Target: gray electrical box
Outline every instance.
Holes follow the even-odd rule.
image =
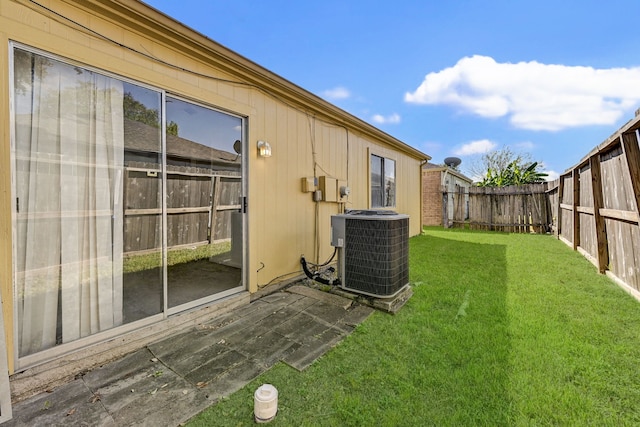
[[[345,216],[335,215],[331,217],[331,245],[334,247],[340,248],[344,246],[345,230]]]

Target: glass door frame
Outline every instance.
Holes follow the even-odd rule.
[[[10,140],[12,204],[11,214],[12,218],[12,259],[13,341],[14,370],[18,371],[38,365],[92,345],[100,344],[131,332],[152,326],[171,316],[188,311],[238,293],[248,290],[249,274],[247,269],[249,248],[247,210],[249,159],[247,154],[248,142],[248,117],[190,99],[177,96],[164,89],[55,54],[17,42],[9,41],[8,51],[9,111],[9,132]],[[171,308],[168,307],[167,252],[167,207],[166,196],[167,188],[166,131],[161,133],[162,153],[162,248],[163,270],[163,311],[153,315],[92,334],[67,343],[63,343],[28,355],[19,356],[19,338],[18,297],[16,275],[17,246],[16,233],[16,205],[15,196],[17,189],[15,162],[16,139],[15,128],[16,112],[14,106],[14,49],[19,49],[106,76],[159,92],[161,96],[161,124],[166,130],[166,98],[168,94],[202,106],[206,108],[236,117],[241,120],[241,198],[240,203],[242,215],[242,261],[241,282],[239,286]]]
[[[247,190],[248,174],[247,139],[248,118],[244,116],[189,98],[164,90],[162,94],[162,105],[166,107],[166,98],[170,97],[179,100],[210,110],[235,117],[241,120],[241,149],[239,154],[241,161],[241,189],[240,202],[242,217],[242,253],[241,284],[236,287],[200,298],[174,307],[169,307],[168,291],[169,287],[168,274],[168,236],[166,191],[167,187],[167,161],[166,157],[167,151],[166,146],[167,132],[162,132],[162,150],[163,156],[162,163],[162,185],[163,189],[162,206],[163,242],[162,246],[163,268],[163,296],[165,317],[172,316],[235,294],[248,289],[247,258],[248,249],[247,228]],[[166,108],[162,108],[162,127],[166,130]]]

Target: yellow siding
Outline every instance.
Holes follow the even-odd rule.
[[[12,348],[9,344],[13,342],[13,320],[12,271],[12,246],[11,199],[10,120],[8,108],[9,102],[8,66],[4,65],[0,69],[0,97],[3,101],[0,105],[0,212],[0,292],[5,329],[5,337],[9,346],[7,353],[7,360],[12,373],[14,364]],[[8,34],[4,31],[7,27],[1,19],[0,22],[0,63],[8,65]],[[4,13],[8,6],[4,3],[0,3],[0,18]]]
[[[181,48],[182,41],[173,41],[169,35],[164,43],[156,42],[152,33],[141,24],[136,31],[124,27],[112,16],[101,17],[79,8],[92,4],[81,2],[82,6],[56,1],[47,2],[49,7],[119,43],[131,46],[160,60],[207,76],[185,72],[131,51],[79,28],[60,17],[54,16],[25,0],[0,2],[0,64],[0,95],[3,101],[0,107],[1,142],[0,148],[0,284],[4,305],[6,332],[9,343],[13,342],[12,323],[11,191],[8,94],[8,41],[13,40],[74,61],[247,117],[248,135],[248,251],[249,291],[254,292],[261,286],[300,271],[299,259],[303,254],[309,259],[325,260],[333,251],[330,242],[330,216],[341,211],[338,203],[320,203],[317,209],[310,193],[302,193],[300,181],[301,177],[324,175],[347,181],[351,189],[346,209],[369,209],[369,152],[396,159],[397,211],[411,216],[411,235],[421,231],[421,158],[393,149],[381,139],[375,140],[359,130],[333,121],[321,111],[313,111],[270,93],[271,81],[265,80],[265,86],[258,89],[255,81],[242,81],[242,77],[212,65],[220,60],[186,55]],[[271,143],[273,154],[271,158],[257,158],[256,143],[259,139]],[[9,351],[9,362],[13,367],[12,351]],[[231,84],[217,79],[238,81]],[[316,244],[321,250],[316,255]]]

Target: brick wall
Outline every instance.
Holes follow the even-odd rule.
[[[442,225],[442,197],[443,197],[441,189],[441,171],[436,171],[422,170],[422,188],[423,196],[422,217],[423,225]]]

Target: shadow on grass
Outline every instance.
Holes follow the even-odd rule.
[[[411,239],[411,279],[415,284],[415,294],[409,305],[408,321],[415,326],[416,337],[421,343],[416,348],[415,364],[422,365],[423,396],[421,403],[425,424],[450,425],[506,425],[509,420],[510,397],[508,393],[510,341],[506,298],[507,286],[507,269],[506,246],[502,245],[474,243],[456,239],[456,233],[451,233],[452,239],[423,235]]]
[[[640,325],[638,303],[604,276],[599,276],[583,257],[551,237],[435,229],[411,239],[411,280],[414,285],[414,295],[396,316],[375,312],[341,343],[302,373],[280,363],[229,398],[208,409],[189,425],[251,425],[253,393],[261,383],[275,384],[279,391],[279,412],[272,426],[335,426],[600,425],[640,425],[640,387],[637,358]]]
[[[414,295],[396,315],[378,312],[371,316],[340,344],[304,371],[298,372],[284,364],[279,364],[231,396],[194,418],[189,425],[252,425],[253,393],[260,384],[269,383],[275,385],[279,391],[277,416],[270,426],[414,426],[509,425],[510,405],[508,381],[510,342],[507,330],[506,293],[506,248],[501,245],[484,244],[462,241],[452,233],[451,239],[428,236],[418,236],[411,239],[411,280],[414,285]]]

